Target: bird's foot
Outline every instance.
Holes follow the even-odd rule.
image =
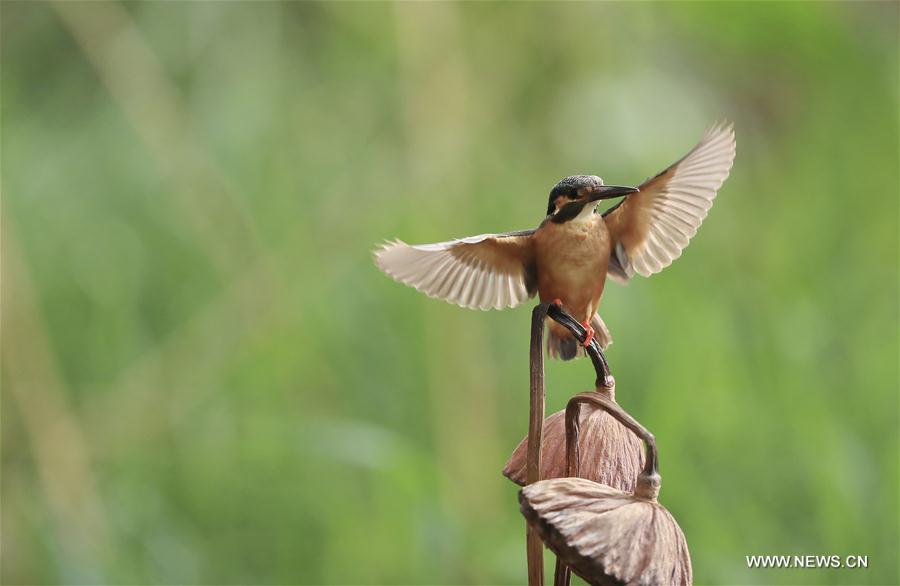
[[[594,337],[595,331],[590,325],[588,320],[587,320],[581,324],[587,331],[583,344],[586,349],[590,344]]]
[[[562,301],[558,298],[554,298],[550,303],[553,305],[555,305],[561,308],[563,304],[562,305]]]

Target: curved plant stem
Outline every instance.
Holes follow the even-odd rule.
[[[547,302],[534,307],[532,315],[530,355],[530,405],[526,460],[526,485],[540,480],[542,435],[545,407],[543,340],[544,322],[548,316],[571,332],[576,339],[583,343],[587,333],[584,327],[572,316],[559,306]],[[526,537],[529,586],[542,586],[544,578],[543,573],[543,544],[535,531],[528,525],[526,529]],[[596,387],[612,388],[612,382],[609,367],[601,348],[596,340],[592,340],[586,351],[592,362],[597,375]],[[570,578],[570,570],[557,560],[554,582],[556,586],[568,586]]]
[[[595,385],[599,387],[610,387],[611,385],[609,366],[600,346],[596,339],[593,339],[586,349],[586,353],[590,357],[597,374],[597,377]],[[549,317],[561,325],[569,329],[579,342],[583,342],[587,333],[584,327],[572,316],[559,306],[551,304],[549,304],[546,313]]]
[[[575,395],[568,402],[566,410],[566,443],[567,475],[571,477],[578,477],[579,469],[578,439],[580,406],[585,403],[592,403],[600,407],[641,439],[646,444],[646,455],[644,467],[641,476],[658,478],[658,453],[654,436],[644,427],[614,401],[601,393],[593,392],[587,392]]]

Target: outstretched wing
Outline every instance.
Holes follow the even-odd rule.
[[[535,294],[535,285],[531,236],[534,230],[500,234],[487,234],[434,244],[409,245],[398,240],[386,244],[374,252],[375,264],[393,279],[413,287],[431,297],[440,298],[463,307],[486,310],[514,307]]]
[[[682,252],[696,232],[711,207],[717,191],[729,174],[735,154],[735,139],[732,124],[720,124],[707,131],[701,141],[683,158],[659,174],[640,185],[639,190],[605,213],[604,218],[611,236],[612,250],[608,274],[623,284],[635,273],[645,276],[655,274],[671,264]]]

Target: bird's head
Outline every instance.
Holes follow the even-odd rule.
[[[600,177],[591,175],[568,176],[559,182],[550,190],[547,215],[552,216],[555,221],[563,222],[576,217],[587,207],[592,211],[601,200],[623,196],[639,191],[635,188],[623,186],[605,185]]]

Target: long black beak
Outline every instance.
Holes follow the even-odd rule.
[[[623,196],[640,191],[637,188],[625,186],[606,185],[601,187],[596,191],[588,196],[588,201],[595,201]]]

